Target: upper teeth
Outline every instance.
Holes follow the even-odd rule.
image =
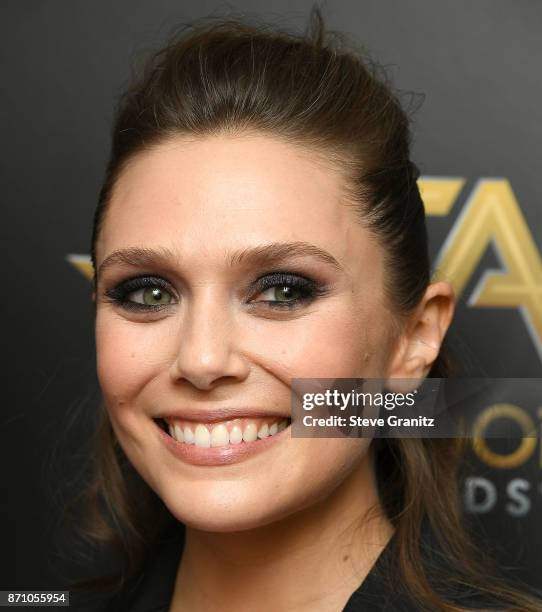
[[[225,446],[229,444],[238,444],[242,442],[250,442],[274,435],[287,427],[288,423],[286,419],[265,422],[258,427],[258,423],[254,420],[244,419],[236,419],[227,423],[219,423],[212,426],[201,423],[189,423],[167,419],[169,433],[175,440],[201,447],[214,447]]]

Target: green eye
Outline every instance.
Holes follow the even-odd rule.
[[[170,293],[166,290],[162,288],[156,287],[148,287],[134,292],[134,297],[141,293],[141,303],[145,305],[165,305],[171,303],[172,297]],[[139,300],[132,300],[137,302]]]
[[[269,308],[283,309],[288,308],[296,308],[309,303],[314,300],[317,296],[325,294],[325,290],[318,285],[315,281],[299,275],[285,272],[275,272],[262,277],[257,281],[257,287],[261,291],[257,294],[257,298],[252,300],[253,303],[260,303]]]
[[[303,294],[298,288],[286,285],[281,286],[277,286],[266,290],[272,294],[273,301],[282,302],[286,302],[294,300],[299,298]]]
[[[159,277],[142,277],[130,278],[116,286],[109,288],[105,290],[105,296],[112,302],[127,310],[138,312],[152,312],[176,303],[176,294],[174,289],[170,283]]]

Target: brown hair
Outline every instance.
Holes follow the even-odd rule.
[[[343,36],[325,30],[320,10],[313,6],[309,31],[302,36],[236,19],[201,20],[184,29],[148,61],[142,75],[135,80],[120,100],[112,133],[112,150],[95,215],[91,248],[93,265],[96,271],[96,245],[113,188],[126,163],[145,148],[179,135],[201,136],[219,133],[240,133],[250,129],[315,149],[343,171],[348,197],[363,222],[384,245],[387,274],[386,295],[398,318],[406,317],[419,302],[431,278],[424,209],[417,185],[418,171],[410,159],[409,119],[381,70]],[[372,444],[382,505],[396,530],[396,566],[402,582],[422,609],[454,611],[465,608],[445,600],[451,586],[465,587],[496,597],[496,601],[525,611],[540,609],[533,600],[505,586],[493,587],[479,568],[462,524],[458,471],[463,451],[461,441],[449,439],[377,439]],[[135,495],[133,487],[141,485],[116,440],[104,409],[97,436],[96,471],[85,495],[88,511],[87,533],[92,540],[117,545],[127,562],[125,572],[110,579],[118,587],[141,566],[149,546],[163,531],[172,517],[148,487]],[[453,571],[440,576],[423,554],[420,535],[423,522],[428,522]],[[442,378],[450,373],[442,352],[429,375]]]

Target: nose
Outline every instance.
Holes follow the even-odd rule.
[[[175,382],[185,379],[200,390],[210,390],[222,381],[242,381],[247,377],[250,369],[248,362],[240,350],[236,325],[229,305],[224,298],[219,296],[215,288],[209,286],[191,300],[186,302],[179,334],[177,354],[170,368],[171,379]]]

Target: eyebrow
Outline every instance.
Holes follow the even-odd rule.
[[[280,243],[272,243],[238,250],[228,255],[226,261],[230,267],[245,263],[250,263],[263,266],[277,264],[296,257],[311,257],[334,268],[339,271],[343,271],[343,267],[330,253],[315,245],[305,242],[282,242]],[[130,247],[115,251],[104,259],[98,270],[98,277],[107,269],[117,265],[135,267],[144,267],[152,264],[168,262],[179,257],[168,248],[162,247],[155,249],[134,247]]]

